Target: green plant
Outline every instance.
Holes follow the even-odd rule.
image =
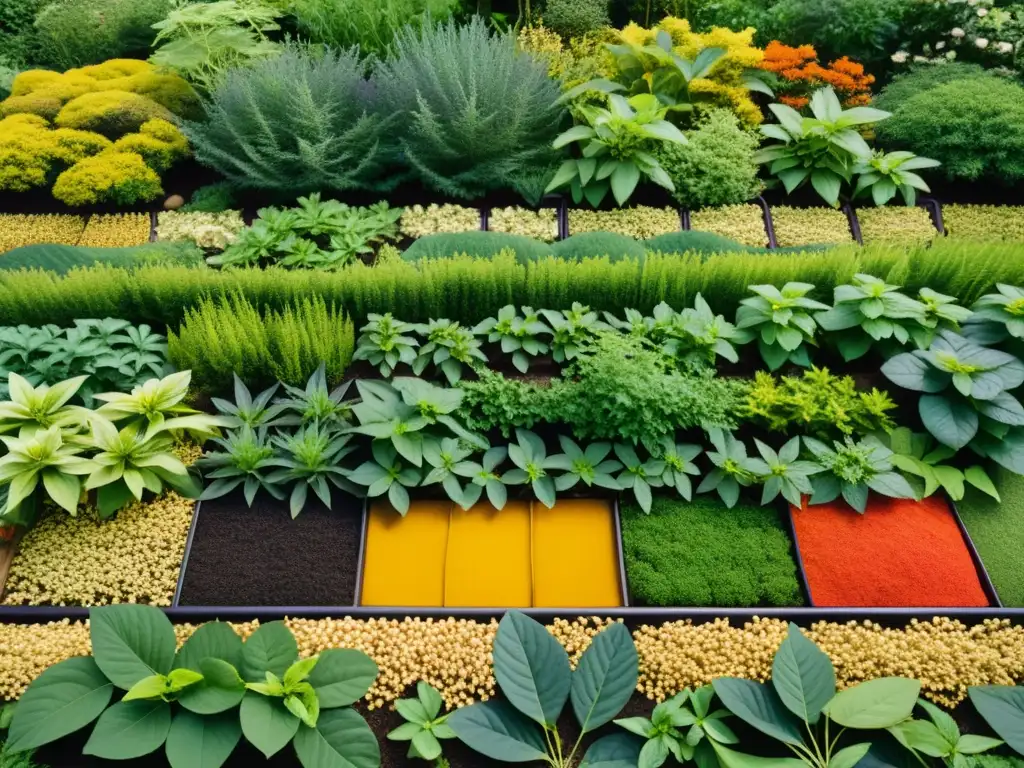
[[[311,489],[327,508],[331,507],[331,485],[347,492],[353,492],[354,488],[339,465],[342,459],[354,450],[355,446],[349,445],[351,438],[348,434],[339,434],[330,427],[315,421],[302,426],[293,434],[287,435],[281,434],[270,439],[276,451],[272,459],[264,465],[278,468],[267,474],[265,487],[292,485],[289,501],[291,515],[293,519],[304,509]]]
[[[43,244],[20,247],[5,253],[0,261],[0,269],[14,271],[34,268],[61,275],[66,274],[77,267],[86,267],[99,265],[129,270],[148,265],[168,265],[197,266],[203,262],[203,253],[190,244],[170,243],[151,243],[142,246],[110,248],[102,247],[79,247],[57,244]],[[76,315],[86,314],[84,306]],[[78,317],[71,317],[66,322],[72,322]]]
[[[612,262],[630,259],[634,259],[641,264],[646,258],[647,250],[643,244],[622,233],[603,232],[584,232],[576,234],[553,244],[552,251],[558,258],[575,261],[589,258],[607,258]]]
[[[597,332],[610,329],[608,325],[599,320],[599,314],[578,302],[573,302],[572,309],[559,312],[552,310],[541,310],[540,314],[547,320],[552,332],[550,347],[553,359],[560,364],[576,359],[595,337]]]
[[[844,360],[851,361],[864,356],[875,343],[893,340],[898,347],[910,342],[912,328],[925,325],[926,313],[925,305],[899,292],[899,287],[871,275],[856,274],[851,285],[840,285],[835,288],[834,307],[815,316],[822,329],[832,334],[829,338],[837,347]]]
[[[646,513],[635,504],[623,505],[621,510],[623,551],[631,599],[636,605],[659,606],[796,606],[804,604],[790,536],[776,505],[763,506],[742,501],[728,510],[718,498],[697,495],[691,502],[659,494],[654,497],[650,513]]]
[[[615,454],[621,463],[622,469],[616,480],[621,490],[631,490],[636,501],[645,513],[650,513],[652,501],[652,488],[662,487],[665,483],[664,477],[668,469],[667,463],[664,459],[652,456],[645,461],[639,458],[633,446],[625,443],[615,443],[614,448]]]
[[[386,735],[389,740],[411,742],[406,756],[435,762],[436,768],[442,768],[447,765],[442,756],[442,747],[440,740],[456,738],[455,733],[446,722],[449,715],[440,715],[444,702],[439,692],[429,684],[422,680],[417,683],[417,697],[412,699],[398,699],[395,703],[396,710],[406,722]]]
[[[271,404],[271,400],[279,389],[281,383],[276,383],[253,398],[243,381],[235,374],[234,379],[234,402],[212,397],[211,401],[218,413],[225,418],[225,426],[231,429],[246,427],[254,429],[277,426],[277,418],[286,408],[282,403]]]
[[[780,123],[764,125],[760,129],[767,138],[782,142],[760,149],[755,156],[756,163],[769,164],[769,173],[791,193],[809,182],[821,198],[834,207],[838,207],[842,185],[851,183],[858,162],[870,160],[871,150],[856,129],[858,126],[874,124],[889,117],[889,113],[869,107],[855,107],[844,111],[833,89],[829,87],[815,91],[809,102],[813,117],[803,117],[793,108],[783,104],[772,104],[768,106]]]
[[[730,432],[717,428],[708,430],[708,436],[715,450],[705,452],[714,467],[702,480],[697,489],[697,493],[705,493],[715,491],[728,508],[734,507],[739,499],[741,487],[748,487],[759,477],[771,474],[771,468],[761,459],[748,457],[746,446]]]
[[[1024,426],[1024,408],[1012,392],[1024,382],[1024,363],[1012,355],[983,347],[950,331],[940,331],[928,350],[917,350],[895,356],[882,366],[882,373],[899,386],[923,393],[918,402],[918,411],[925,428],[942,444],[956,450],[969,445],[973,451],[1016,471],[1021,465],[1017,456],[1024,434],[1018,427]]]
[[[67,405],[87,378],[83,375],[51,385],[44,384],[34,387],[17,373],[9,373],[8,380],[9,401],[0,403],[0,433],[18,430],[19,438],[31,438],[34,433],[54,427],[61,429],[72,429],[84,424],[87,411]]]
[[[853,173],[858,176],[853,197],[865,194],[869,189],[874,204],[878,206],[885,205],[899,193],[907,206],[915,206],[918,190],[925,192],[931,191],[926,182],[913,171],[922,169],[939,167],[940,161],[918,156],[911,152],[901,151],[885,153],[880,151],[875,151],[867,158],[860,159],[853,168]]]
[[[65,443],[60,427],[54,426],[37,431],[21,438],[1,437],[7,451],[0,459],[0,481],[4,486],[6,496],[2,516],[5,524],[21,523],[26,526],[37,514],[37,505],[26,511],[18,510],[23,502],[32,498],[39,488],[44,489],[47,496],[72,515],[76,515],[82,488],[79,476],[90,472],[93,466],[81,456],[83,448],[71,442]]]
[[[596,32],[610,24],[608,12],[608,0],[548,0],[543,11],[544,26],[560,35],[567,40],[582,37],[588,33]]]
[[[641,204],[628,207],[609,210],[592,210],[584,208],[572,208],[568,210],[568,230],[573,235],[594,232],[616,233],[642,241],[662,234],[678,232],[681,224],[679,211],[670,207],[658,208]]]
[[[444,438],[439,441],[433,440],[426,441],[423,445],[422,452],[423,459],[430,468],[422,482],[423,486],[440,483],[450,499],[467,510],[472,506],[459,479],[458,469],[473,453],[473,449],[462,444],[456,438]]]
[[[959,727],[952,717],[927,700],[920,698],[916,704],[925,711],[929,720],[921,720],[913,718],[891,726],[887,730],[922,763],[926,762],[921,756],[940,759],[951,768],[965,768],[969,765],[967,757],[991,750],[1004,744],[1001,740],[975,734],[961,734]]]
[[[665,355],[679,360],[685,365],[694,367],[713,366],[718,356],[735,363],[739,358],[732,342],[742,343],[746,336],[720,314],[716,316],[699,292],[694,298],[694,307],[675,312],[667,303],[663,302],[654,307],[652,320],[647,325],[649,338],[660,345]]]
[[[476,15],[467,26],[452,22],[399,32],[386,60],[375,68],[373,80],[380,95],[383,114],[392,115],[405,127],[396,141],[403,168],[431,188],[456,197],[470,198],[483,197],[488,191],[512,188],[520,192],[529,176],[550,167],[554,155],[549,147],[565,114],[557,83],[548,77],[546,65],[527,54],[517,51],[512,34],[491,35],[482,19]]]
[[[426,337],[426,342],[418,351],[412,366],[414,373],[419,377],[430,363],[441,370],[450,385],[454,386],[461,380],[464,366],[474,369],[487,362],[487,356],[480,350],[481,345],[472,332],[458,323],[445,319],[436,319],[414,329]]]
[[[95,413],[114,421],[129,420],[129,424],[145,429],[150,434],[165,431],[176,433],[184,432],[201,439],[218,435],[217,427],[224,424],[224,418],[206,415],[182,403],[188,393],[192,373],[187,370],[171,374],[161,379],[151,378],[127,393],[114,392],[96,395],[96,399],[104,403]]]
[[[761,504],[766,505],[780,495],[792,505],[799,508],[802,504],[803,495],[810,496],[813,492],[811,477],[821,471],[822,467],[814,462],[800,460],[800,437],[793,437],[782,446],[777,452],[755,437],[755,445],[769,471],[759,478],[763,484]]]
[[[236,208],[235,188],[228,182],[216,182],[201,187],[194,191],[187,203],[177,210],[183,213],[224,213]]]
[[[891,431],[895,425],[889,413],[897,408],[886,392],[873,388],[869,391],[860,391],[851,376],[835,376],[826,368],[812,367],[798,376],[785,376],[777,378],[766,372],[756,371],[753,383],[747,391],[741,415],[764,425],[772,431],[788,432],[792,429],[822,437],[838,434],[847,435],[865,435],[869,433]]]
[[[1024,145],[1024,88],[1017,82],[989,74],[950,81],[927,88],[893,105],[893,117],[877,127],[878,143],[888,148],[927,154],[942,163],[942,174],[950,181],[990,180],[1003,185],[1013,184],[1024,177],[1024,165],[1020,160]]]
[[[582,157],[565,160],[546,187],[545,192],[567,187],[577,205],[584,199],[597,208],[610,190],[619,206],[625,205],[643,177],[671,191],[675,189],[673,183],[657,160],[646,148],[652,142],[686,143],[686,138],[677,128],[665,119],[669,109],[652,94],[640,93],[628,99],[612,92],[608,97],[610,109],[590,104],[580,109],[587,124],[576,125],[559,136],[552,145],[556,150],[578,141]]]
[[[460,5],[454,0],[356,0],[344,3],[324,3],[313,0],[298,0],[291,5],[300,33],[311,42],[343,50],[357,45],[361,54],[384,55],[398,32],[408,24],[420,29],[433,23],[446,20]]]
[[[494,259],[505,253],[512,253],[518,263],[524,265],[552,256],[554,246],[519,235],[495,232],[467,231],[456,233],[442,233],[425,235],[420,237],[402,253],[402,259],[408,262],[419,262],[425,259],[447,259],[463,255],[480,259]]]
[[[712,208],[706,208],[696,211],[692,211],[690,216],[691,230],[702,233],[706,232],[725,237],[751,248],[764,248],[768,244],[763,211],[759,205],[751,204],[735,204]]]
[[[886,206],[884,207],[859,207],[855,212],[861,235],[862,242],[866,245],[883,243],[892,245],[925,244],[933,241],[940,236],[928,211],[925,207]]]
[[[373,460],[365,462],[355,469],[346,473],[348,480],[352,483],[366,488],[365,494],[371,498],[386,495],[393,508],[403,516],[408,512],[410,501],[407,489],[417,487],[421,482],[421,470],[414,466],[406,466],[399,456],[394,443],[376,438],[371,445]]]
[[[557,469],[566,462],[559,456],[548,456],[542,439],[531,431],[516,428],[516,443],[508,445],[508,456],[515,467],[505,472],[501,477],[501,482],[506,485],[529,485],[539,501],[549,508],[554,507],[556,494],[556,479],[548,470]]]
[[[452,470],[458,475],[472,480],[463,490],[463,506],[468,507],[477,503],[485,490],[488,501],[496,510],[501,510],[507,502],[507,490],[502,478],[495,470],[508,458],[508,449],[502,445],[488,449],[483,455],[480,463],[467,461],[458,462]]]
[[[737,314],[736,327],[750,339],[756,338],[762,358],[773,372],[788,361],[804,367],[811,366],[807,345],[815,345],[816,322],[810,310],[829,310],[828,306],[807,297],[814,288],[812,284],[791,282],[786,284],[780,289],[770,285],[754,285],[749,288],[756,296],[742,300]]]
[[[570,437],[559,434],[559,442],[563,453],[546,458],[545,465],[547,469],[559,470],[563,473],[553,478],[556,491],[567,491],[582,482],[588,487],[596,486],[613,490],[621,490],[621,485],[612,473],[619,471],[622,467],[621,463],[607,457],[612,451],[612,444],[607,442],[594,442],[582,448]]]
[[[694,759],[697,749],[703,753],[701,760],[714,759],[711,742],[723,744],[737,744],[739,739],[728,725],[721,721],[731,713],[723,709],[710,711],[710,704],[715,692],[709,684],[694,691],[688,688],[655,706],[650,718],[634,717],[614,720],[616,724],[645,740],[640,752],[638,765],[648,768],[659,768],[671,756],[680,764]],[[684,735],[682,728],[688,729]]]
[[[226,438],[214,438],[213,442],[222,447],[223,451],[207,451],[197,463],[198,467],[207,471],[207,478],[211,480],[199,497],[200,501],[219,498],[242,486],[247,504],[251,507],[257,492],[262,488],[279,500],[286,498],[284,491],[268,479],[268,474],[276,465],[274,461],[274,446],[268,436],[266,427],[260,427],[256,431],[247,423],[227,433]]]
[[[861,741],[837,750],[839,739],[845,729],[852,729],[859,740],[862,731],[888,728],[910,718],[922,684],[918,681],[899,677],[882,677],[857,684],[837,693],[835,672],[830,658],[791,623],[787,634],[773,660],[771,684],[730,677],[718,677],[713,682],[714,690],[725,707],[738,718],[770,738],[780,742],[797,757],[777,760],[778,765],[803,765],[821,768],[854,765],[867,755],[871,742]],[[712,741],[713,750],[724,765],[752,765],[753,758]],[[829,728],[838,725],[837,735],[830,736]]]
[[[673,197],[680,206],[689,209],[744,203],[760,194],[762,184],[757,177],[757,167],[754,156],[759,144],[756,134],[743,130],[734,114],[725,109],[712,109],[703,115],[695,128],[685,132],[687,144],[663,142],[654,152],[661,166],[672,181],[674,188]]]
[[[390,378],[399,364],[404,363],[413,367],[423,352],[419,349],[419,341],[411,334],[417,330],[416,326],[397,320],[388,312],[383,315],[371,314],[367,315],[368,323],[360,329],[361,334],[357,341],[353,360],[365,360],[377,367],[383,377]]]
[[[158,608],[139,605],[114,605],[90,609],[92,656],[76,656],[49,667],[30,686],[21,699],[9,732],[8,747],[19,750],[35,749],[97,722],[82,752],[104,759],[129,759],[149,755],[162,747],[172,768],[224,763],[243,737],[269,758],[292,742],[301,766],[312,768],[327,760],[377,764],[380,750],[370,728],[350,706],[367,691],[379,672],[373,661],[360,651],[332,648],[299,663],[297,640],[283,622],[264,623],[244,642],[228,625],[215,621],[202,626],[177,651],[173,624]],[[274,679],[285,689],[300,691],[307,717],[300,719],[282,697],[257,692],[254,688],[275,692]],[[135,694],[110,705],[115,687]],[[311,709],[320,712],[312,727],[308,714]]]
[[[630,698],[637,681],[638,657],[631,637],[624,624],[612,624],[596,635],[573,671],[565,650],[543,626],[518,611],[508,611],[501,621],[494,642],[494,675],[505,699],[482,702],[461,708],[449,715],[448,724],[458,737],[473,750],[491,759],[516,762],[543,760],[555,768],[566,768],[573,765],[583,737],[613,719]],[[624,733],[601,737],[588,748],[583,758],[583,765],[611,759],[636,760],[640,751]],[[563,745],[555,722],[569,699],[582,732],[574,745]]]
[[[371,188],[380,181],[384,171],[383,137],[394,128],[394,120],[378,112],[374,103],[367,98],[362,65],[356,52],[331,50],[317,55],[290,48],[277,57],[243,68],[231,69],[209,96],[204,122],[187,122],[183,128],[199,161],[213,168],[238,187],[298,195],[314,190],[347,190]]]
[[[966,336],[977,343],[984,345],[997,344],[1009,338],[1024,339],[1024,289],[997,283],[997,293],[986,294],[978,299],[971,308],[972,314],[967,318],[963,330]]]
[[[1018,693],[1011,686],[990,685],[986,686],[973,686],[968,689],[968,694],[975,707],[986,723],[1019,755],[1024,753],[1024,741],[1022,737],[1020,717],[1021,699]]]
[[[158,31],[153,43],[156,50],[149,60],[156,65],[171,68],[207,92],[212,92],[230,71],[278,54],[281,48],[265,35],[280,28],[276,21],[282,14],[280,10],[259,0],[218,0],[212,3],[184,4],[174,7],[163,20],[152,25]]]
[[[804,445],[816,458],[823,471],[814,475],[811,482],[814,492],[810,500],[811,505],[832,502],[841,495],[845,502],[857,512],[863,514],[866,508],[869,490],[894,498],[915,498],[914,491],[904,478],[893,469],[892,452],[876,439],[871,437],[855,442],[848,436],[843,443],[833,441],[833,448],[813,438],[803,437]]]
[[[302,388],[284,384],[285,393],[289,396],[275,400],[275,404],[282,406],[281,415],[277,420],[277,426],[303,426],[315,423],[330,428],[348,425],[351,408],[351,401],[344,401],[352,382],[343,382],[333,389],[329,389],[325,364],[321,363]]]
[[[151,26],[162,20],[173,7],[171,0],[140,0],[134,3],[122,3],[115,0],[62,0],[41,5],[36,16],[32,37],[33,61],[61,71],[99,63],[109,59],[145,58],[156,35]]]
[[[512,356],[512,362],[516,369],[523,373],[528,373],[530,359],[547,353],[550,348],[548,342],[541,340],[541,336],[554,334],[552,329],[541,320],[541,314],[530,307],[521,306],[522,314],[517,313],[515,305],[507,305],[499,310],[497,316],[485,319],[475,326],[472,332],[476,335],[487,335],[488,342],[495,343],[500,342],[502,354]]]

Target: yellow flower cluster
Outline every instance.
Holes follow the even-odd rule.
[[[226,211],[218,213],[169,211],[163,211],[158,214],[157,235],[158,240],[173,242],[190,241],[202,248],[212,250],[222,250],[235,240],[245,226],[241,213],[237,211]]]
[[[768,242],[764,224],[763,212],[760,206],[751,204],[738,204],[702,209],[690,213],[690,230],[717,234],[751,247],[766,247]]]
[[[151,223],[149,214],[139,213],[96,215],[91,216],[77,245],[95,247],[116,247],[142,245],[149,241]]]
[[[600,211],[573,208],[569,212],[569,234],[573,235],[585,232],[598,231],[619,233],[640,240],[645,240],[665,233],[678,232],[681,228],[681,221],[678,211],[668,207],[660,209],[646,206],[636,206],[629,208]]]
[[[856,212],[864,245],[883,243],[901,245],[909,247],[923,245],[932,241],[938,234],[928,212],[922,207],[890,206],[892,207],[871,207],[859,208]]]
[[[994,241],[1024,243],[1024,206],[970,205],[952,204],[943,206],[943,223],[948,236],[961,240]]]
[[[547,208],[536,211],[518,207],[492,208],[488,216],[488,230],[525,236],[545,242],[553,242],[559,234],[556,209]]]
[[[49,214],[45,215],[0,214],[0,253],[24,246],[45,243],[73,245],[77,244],[85,227],[85,220],[79,216]],[[2,121],[0,121],[0,130],[2,130]]]
[[[848,243],[853,239],[846,214],[838,210],[823,207],[799,208],[784,206],[773,206],[771,212],[777,243],[780,247],[822,244],[837,244]]]
[[[440,205],[432,204],[426,207],[418,204],[404,209],[399,225],[402,234],[413,239],[436,233],[456,233],[479,230],[481,221],[479,209],[449,204]]]
[[[177,582],[188,530],[192,519],[194,502],[171,492],[153,501],[132,504],[109,520],[101,521],[93,508],[82,509],[75,518],[60,512],[48,516],[24,536],[10,569],[3,604],[8,605],[97,605],[124,602],[170,605]]]
[[[913,621],[903,629],[884,628],[872,622],[816,623],[806,633],[831,657],[840,688],[882,676],[904,676],[920,679],[925,697],[951,708],[965,699],[969,685],[1009,685],[1024,680],[1024,628],[996,618],[972,627],[945,617],[926,622]],[[496,691],[491,666],[497,623],[460,619],[289,619],[285,622],[296,636],[301,656],[309,656],[330,648],[355,648],[370,655],[381,671],[365,700],[371,709],[389,705],[418,680],[426,680],[440,691],[449,708],[487,699]],[[661,701],[686,687],[701,686],[720,676],[734,676],[763,681],[770,677],[772,660],[788,629],[785,621],[757,618],[736,628],[725,618],[697,625],[689,621],[668,622],[658,626],[642,626],[632,632],[639,656],[638,693]],[[42,625],[0,625],[0,699],[15,699],[46,667],[69,657],[89,653],[88,623],[64,621]],[[571,621],[557,619],[547,629],[566,649],[574,666],[596,633],[612,622],[606,618],[579,618]],[[244,639],[255,630],[257,621],[232,626]],[[196,629],[190,624],[176,627],[179,645]]]

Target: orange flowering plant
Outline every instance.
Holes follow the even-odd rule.
[[[844,57],[830,63],[828,67],[820,66],[815,48],[811,45],[789,46],[777,41],[771,41],[765,49],[760,68],[776,75],[775,91],[780,102],[798,110],[802,109],[808,105],[811,93],[822,86],[831,85],[845,107],[865,106],[870,102],[870,86],[875,80],[874,76],[865,73],[863,65]]]

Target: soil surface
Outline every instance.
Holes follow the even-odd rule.
[[[356,575],[361,541],[362,501],[335,491],[330,510],[312,496],[306,508],[294,521],[290,515],[287,501],[278,501],[264,494],[257,497],[252,508],[248,508],[240,492],[202,503],[187,564],[180,601],[182,605],[233,606],[349,606],[354,604]]]

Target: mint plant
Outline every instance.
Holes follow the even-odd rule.
[[[689,444],[677,443],[670,437],[665,437],[652,453],[657,458],[664,462],[664,470],[661,480],[665,487],[674,488],[682,498],[688,501],[692,498],[692,483],[690,479],[690,475],[699,475],[700,471],[694,461],[703,451],[700,446]]]
[[[732,508],[738,501],[741,487],[749,487],[758,477],[771,473],[768,466],[763,460],[747,456],[747,447],[730,432],[716,428],[708,431],[709,438],[715,450],[705,453],[714,466],[710,473],[703,478],[697,489],[697,493],[705,493],[715,491],[728,508]]]
[[[822,467],[817,463],[799,459],[800,451],[800,437],[794,437],[785,443],[777,452],[759,440],[755,438],[755,445],[769,471],[759,477],[763,484],[761,505],[767,505],[781,494],[784,499],[794,506],[799,508],[802,504],[802,496],[813,494],[812,476],[822,471]]]
[[[413,371],[417,376],[421,375],[428,365],[432,365],[444,374],[449,384],[455,386],[461,379],[465,368],[473,369],[487,363],[487,358],[481,349],[481,345],[472,332],[456,322],[445,319],[433,319],[428,324],[416,326],[414,330],[426,336],[427,341],[419,350],[412,364]]]
[[[410,500],[407,488],[415,488],[420,484],[422,473],[418,467],[406,465],[401,459],[393,443],[381,440],[374,440],[371,446],[372,460],[363,463],[355,469],[344,473],[348,480],[355,485],[365,487],[365,495],[374,498],[386,495],[393,508],[403,517],[408,512]]]
[[[473,503],[467,503],[466,493],[457,473],[457,468],[473,454],[473,450],[464,446],[456,438],[445,438],[439,441],[431,440],[423,444],[423,458],[430,468],[422,482],[424,486],[440,483],[451,500],[465,509],[469,509]]]
[[[844,442],[833,441],[833,448],[813,438],[803,437],[804,444],[823,469],[812,478],[813,495],[810,500],[811,505],[830,503],[841,496],[847,504],[860,514],[865,512],[870,490],[892,498],[905,499],[915,498],[915,493],[904,477],[894,470],[892,460],[892,451],[870,436],[856,443],[848,436]]]
[[[571,309],[559,312],[552,310],[540,310],[552,330],[552,339],[550,343],[553,359],[560,364],[577,358],[599,331],[609,330],[609,326],[599,319],[598,313],[577,302],[573,302]]]
[[[811,311],[818,310],[828,310],[829,306],[806,297],[815,287],[807,283],[789,282],[784,285],[781,290],[771,285],[752,285],[747,288],[757,295],[741,300],[736,319],[736,327],[745,341],[756,339],[761,356],[771,371],[775,371],[785,363],[790,362],[803,367],[810,367],[811,363],[807,346],[816,345],[815,338],[817,324]]]
[[[853,197],[863,196],[870,191],[872,200],[876,206],[886,205],[898,194],[902,196],[904,203],[908,206],[915,206],[917,199],[917,191],[930,192],[929,185],[914,171],[941,166],[940,161],[918,156],[908,151],[884,152],[876,149],[867,157],[858,158],[851,171],[857,178]]]
[[[909,330],[912,338],[919,349],[926,349],[930,346],[939,330],[961,331],[961,324],[968,320],[973,314],[971,310],[958,305],[955,297],[942,294],[925,287],[920,289],[918,299],[924,308],[924,315],[919,326],[911,326]]]
[[[635,499],[645,513],[650,514],[652,500],[652,488],[663,486],[664,482],[663,476],[666,471],[666,462],[662,459],[652,457],[644,461],[640,460],[633,446],[626,443],[615,443],[614,450],[616,455],[622,465],[622,470],[616,479],[621,490],[631,490]]]
[[[390,741],[410,741],[407,754],[409,758],[432,761],[436,768],[447,768],[448,763],[442,756],[442,746],[439,740],[455,739],[456,734],[447,723],[448,715],[440,715],[444,703],[440,693],[426,682],[421,680],[417,684],[417,697],[410,699],[398,699],[395,703],[396,710],[407,721],[386,735]]]
[[[500,343],[501,351],[506,355],[511,354],[513,364],[522,374],[529,371],[530,359],[549,352],[549,344],[540,337],[552,335],[553,330],[540,319],[541,315],[530,307],[523,306],[521,316],[514,305],[507,305],[500,309],[496,317],[488,318],[482,321],[473,328],[473,334],[480,336],[486,335],[489,342]]]
[[[412,366],[416,361],[419,342],[412,334],[418,329],[415,325],[397,320],[389,312],[382,315],[371,313],[367,315],[368,323],[360,329],[361,334],[357,340],[353,361],[366,360],[376,367],[384,378],[390,378],[398,365],[402,363]]]

